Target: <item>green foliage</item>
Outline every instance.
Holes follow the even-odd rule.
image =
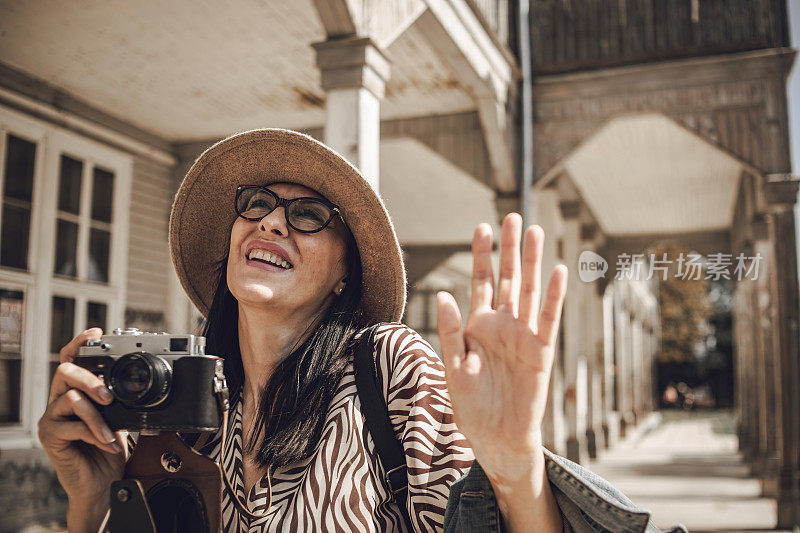
[[[704,279],[705,275],[704,268],[699,279],[682,279],[676,275],[678,266],[676,261],[682,252],[685,256],[691,251],[673,242],[656,245],[651,251],[659,257],[665,252],[671,261],[669,273],[665,280],[659,280],[659,311],[661,322],[661,349],[658,356],[659,362],[689,363],[695,360],[695,351],[697,346],[704,342],[708,334],[708,322],[714,311],[708,297],[709,281]]]

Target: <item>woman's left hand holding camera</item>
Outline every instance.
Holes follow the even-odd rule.
[[[540,227],[532,226],[526,230],[522,262],[520,266],[521,216],[513,213],[505,217],[502,225],[499,282],[495,292],[491,255],[493,243],[491,227],[484,223],[476,229],[472,243],[473,263],[471,307],[466,326],[462,331],[461,315],[453,297],[446,292],[438,295],[438,327],[443,361],[456,424],[471,444],[475,456],[492,484],[506,527],[510,531],[530,530],[531,524],[538,524],[537,531],[561,532],[563,521],[546,477],[541,427],[544,414],[559,322],[566,289],[567,269],[562,266],[556,267],[551,276],[541,313],[539,309],[541,262],[544,234]]]
[[[124,432],[112,433],[92,402],[105,405],[111,403],[113,397],[98,376],[72,363],[80,347],[90,339],[100,339],[103,330],[92,328],[79,334],[60,351],[60,364],[56,371],[51,385],[48,406],[38,425],[38,435],[44,449],[54,465],[57,476],[69,499],[69,508],[67,518],[69,531],[97,531],[109,504],[109,490],[111,482],[121,479],[125,464],[123,449],[125,438]]]

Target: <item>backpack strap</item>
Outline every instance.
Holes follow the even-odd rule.
[[[384,468],[391,495],[399,507],[408,530],[413,531],[409,514],[406,505],[408,493],[408,483],[405,454],[402,444],[397,439],[390,421],[386,400],[378,387],[376,365],[374,354],[374,339],[376,331],[382,324],[376,324],[362,331],[354,351],[354,365],[356,386],[366,424],[375,444],[376,451]]]

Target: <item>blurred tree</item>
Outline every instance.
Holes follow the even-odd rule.
[[[709,283],[705,278],[705,269],[701,268],[699,276],[685,276],[678,276],[679,263],[678,258],[682,255],[685,259],[691,251],[675,242],[663,242],[653,246],[648,252],[656,254],[656,258],[661,258],[666,253],[667,259],[671,261],[666,279],[659,279],[659,311],[661,323],[661,349],[658,355],[659,363],[693,363],[703,350],[708,334],[708,321],[714,312],[708,295]],[[692,277],[698,277],[701,279],[689,279]]]

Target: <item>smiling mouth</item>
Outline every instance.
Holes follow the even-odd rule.
[[[278,267],[287,270],[292,268],[292,264],[285,260],[275,255],[260,249],[253,249],[248,255],[248,259],[270,264]]]

